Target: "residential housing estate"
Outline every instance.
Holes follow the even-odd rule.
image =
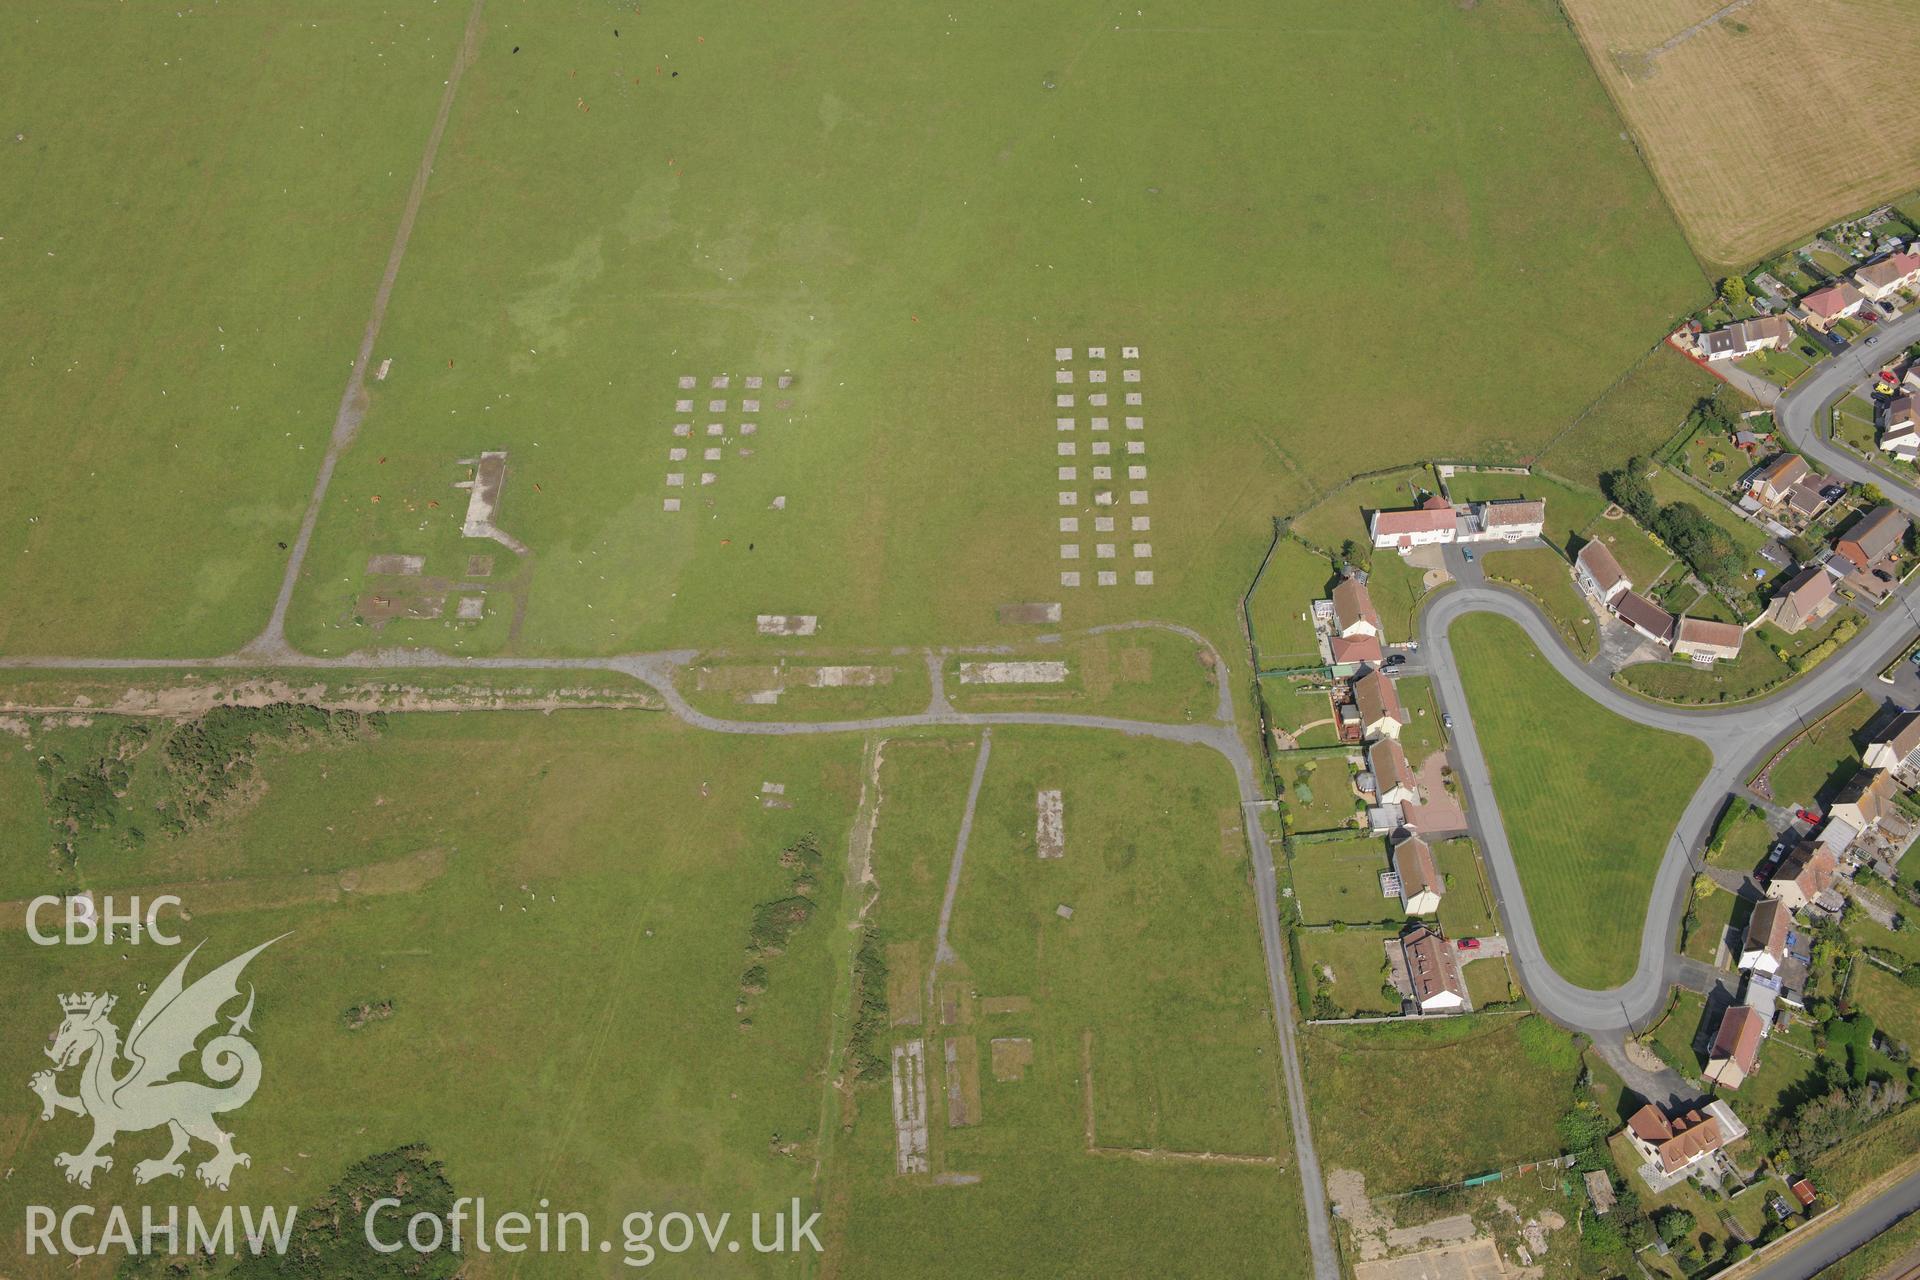
[[[1545,503],[1541,500],[1516,499],[1454,504],[1435,494],[1425,499],[1415,508],[1403,510],[1379,510],[1372,513],[1369,526],[1373,547],[1381,549],[1392,548],[1403,554],[1419,546],[1492,541],[1516,542],[1541,536],[1545,520]]]

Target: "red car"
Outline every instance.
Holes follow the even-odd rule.
[[[1468,951],[1477,950],[1481,947],[1481,940],[1476,937],[1459,939],[1457,944],[1459,949]]]
[[[1803,821],[1816,826],[1821,821],[1821,814],[1804,808],[1796,809],[1796,817]]]

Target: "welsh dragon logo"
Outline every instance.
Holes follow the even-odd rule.
[[[245,1007],[198,1052],[201,1072],[221,1088],[175,1077],[203,1034],[219,1022],[221,1009],[239,996],[238,979],[248,963],[278,937],[242,954],[187,985],[184,977],[197,945],[149,996],[122,1046],[118,1029],[109,1018],[117,1002],[113,994],[72,994],[59,998],[65,1017],[46,1053],[56,1066],[33,1075],[29,1086],[42,1100],[41,1120],[50,1120],[61,1110],[92,1119],[93,1138],[80,1152],[58,1154],[54,1161],[70,1181],[89,1188],[96,1170],[111,1170],[114,1160],[103,1152],[120,1133],[167,1127],[173,1144],[163,1157],[139,1161],[133,1168],[137,1184],[185,1173],[181,1160],[196,1139],[214,1148],[212,1156],[195,1168],[198,1179],[208,1186],[226,1190],[235,1167],[250,1165],[250,1157],[234,1149],[231,1136],[213,1118],[244,1106],[256,1092],[262,1073],[258,1051],[241,1033],[249,1031],[255,996],[249,985]],[[81,1064],[78,1096],[60,1094],[57,1075]]]

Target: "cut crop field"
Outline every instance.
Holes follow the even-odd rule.
[[[1308,4],[1210,0],[1172,24],[1079,1],[1062,7],[917,14],[857,27],[800,13],[648,11],[553,19],[534,6],[496,9],[459,96],[379,348],[395,361],[335,478],[289,625],[294,642],[317,653],[416,641],[469,652],[590,653],[688,643],[758,645],[756,613],[815,614],[824,640],[891,644],[1001,635],[994,610],[1010,600],[1063,599],[1070,626],[1151,615],[1230,634],[1233,605],[1280,515],[1356,471],[1431,454],[1522,456],[1554,435],[1704,291],[1701,276],[1572,37],[1547,0],[1492,0],[1467,9],[1402,0],[1349,15]],[[1138,346],[1145,501],[1120,516],[1112,565],[1097,559],[1090,346],[1109,352]],[[455,580],[474,549],[496,556],[485,618],[413,617],[366,567],[373,555],[422,555],[425,577]],[[528,552],[461,536],[469,461],[487,449],[508,454],[494,525]],[[1390,362],[1324,316],[1329,296],[1392,296],[1398,347]],[[1421,403],[1422,427],[1354,453],[1358,385],[1374,403]],[[1547,327],[1517,359],[1506,320],[1543,295],[1583,298],[1578,330]],[[1062,560],[1060,517],[1080,520],[1078,565]],[[1074,349],[1073,384],[1056,384],[1055,347]],[[745,398],[758,400],[755,435],[740,434]]]
[[[183,946],[33,946],[18,926],[0,931],[0,1020],[20,1032],[0,1043],[0,1069],[17,1084],[0,1113],[11,1141],[9,1196],[31,1204],[143,1205],[312,1204],[354,1161],[410,1143],[426,1143],[458,1193],[531,1208],[543,1197],[584,1212],[613,1239],[628,1210],[697,1200],[738,1210],[783,1208],[794,1195],[820,1208],[810,1177],[822,1130],[823,1079],[837,1026],[834,995],[851,937],[840,918],[848,834],[861,785],[857,739],[753,740],[692,733],[657,715],[613,712],[391,716],[372,737],[261,757],[258,787],[185,835],[153,835],[136,855],[89,860],[89,886],[120,897],[171,885],[194,919],[177,924]],[[193,1175],[135,1186],[134,1164],[165,1152],[165,1132],[122,1133],[113,1166],[84,1191],[65,1182],[53,1157],[84,1144],[84,1121],[67,1114],[43,1123],[25,1088],[69,991],[115,992],[122,1031],[188,947],[204,942],[190,977],[283,933],[245,972],[258,997],[250,1024],[263,1066],[259,1093],[221,1122],[251,1159],[226,1194],[201,1187]],[[0,736],[0,815],[38,808],[37,782],[12,762],[51,745]],[[0,1229],[0,1254],[21,1278],[71,1274],[68,1258],[26,1260],[19,1218]],[[22,833],[5,845],[11,886],[57,887]],[[779,939],[755,935],[756,908],[800,896],[813,911]],[[334,880],[334,894],[281,892],[239,902],[234,884]],[[351,869],[425,856],[432,864],[412,880],[347,878]],[[594,1266],[573,1255],[522,1258],[525,1276],[573,1276]],[[786,808],[761,803],[765,780],[784,783]],[[758,994],[743,991],[743,967],[763,968]],[[768,1276],[792,1263],[745,1254]]]
[[[1566,8],[1602,80],[1642,143],[1650,165],[1703,260],[1721,267],[1738,266],[1854,210],[1900,195],[1920,183],[1920,143],[1902,123],[1920,109],[1920,85],[1906,72],[1919,49],[1906,0],[1684,0],[1569,0]]]
[[[830,1275],[964,1276],[1005,1274],[1010,1257],[1035,1274],[1307,1275],[1299,1187],[1281,1094],[1274,1035],[1231,773],[1197,748],[996,727],[952,911],[951,958],[935,965],[938,926],[962,809],[978,755],[978,737],[894,738],[882,746],[866,920],[886,942],[888,1005],[877,1047],[878,1078],[834,1099],[841,1133],[828,1166]],[[929,1103],[922,1172],[899,1173],[890,1083],[894,1049],[921,1043]],[[1065,842],[1059,858],[1036,855],[1036,793],[1059,790]],[[1023,1067],[1003,1073],[984,1064],[1011,1055],[1014,1041],[1025,1041]],[[1252,1219],[1266,1224],[1258,1233],[1234,1229]]]
[[[1564,681],[1516,625],[1495,615],[1475,614],[1460,619],[1451,629],[1451,638],[1506,831],[1522,878],[1529,910],[1548,961],[1569,981],[1591,988],[1608,988],[1626,980],[1634,970],[1652,882],[1675,824],[1710,763],[1706,747],[1693,738],[1643,727],[1603,709]]]

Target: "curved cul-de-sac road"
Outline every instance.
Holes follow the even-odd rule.
[[[1453,717],[1454,766],[1468,794],[1470,821],[1498,889],[1502,919],[1521,982],[1537,1008],[1569,1026],[1609,1040],[1640,1027],[1661,1008],[1682,963],[1673,948],[1698,853],[1723,803],[1788,735],[1818,717],[1891,662],[1916,632],[1920,580],[1903,589],[1839,654],[1773,696],[1726,708],[1685,709],[1648,702],[1626,692],[1571,650],[1537,605],[1519,592],[1486,584],[1456,556],[1452,565],[1465,584],[1444,590],[1428,604],[1421,621],[1422,646],[1441,707]],[[1652,886],[1634,975],[1621,987],[1595,991],[1570,984],[1546,961],[1530,910],[1447,633],[1454,622],[1470,613],[1492,613],[1514,620],[1573,686],[1608,710],[1646,726],[1693,736],[1710,748],[1713,765],[1680,817]],[[1775,405],[1776,420],[1794,446],[1831,475],[1878,486],[1889,500],[1920,520],[1920,490],[1896,481],[1820,436],[1817,425],[1828,404],[1876,372],[1881,358],[1920,338],[1920,312],[1883,327],[1873,348],[1856,347],[1826,361]]]

